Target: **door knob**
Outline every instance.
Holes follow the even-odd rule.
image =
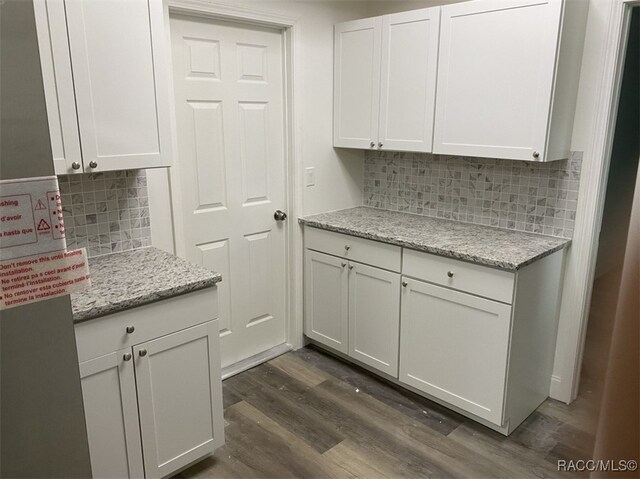
[[[274,214],[274,219],[277,221],[282,221],[286,220],[287,216],[288,215],[284,212],[280,210],[276,210]]]

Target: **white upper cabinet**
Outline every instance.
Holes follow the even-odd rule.
[[[474,0],[449,5],[342,23],[335,26],[334,99],[334,146],[539,161],[547,161],[568,158],[581,62],[588,2],[580,0]]]
[[[103,1],[99,0],[36,0],[36,16],[56,173],[62,174],[170,166],[169,95],[162,2],[158,0]]]
[[[549,161],[568,157],[582,51],[587,2],[555,0],[476,0],[442,7],[433,153],[538,161]]]
[[[382,30],[382,54],[380,100],[380,112],[378,136],[378,147],[384,150],[430,152],[432,148],[432,138],[435,98],[440,8],[430,8],[384,16]]]
[[[433,124],[439,20],[439,7],[341,23],[335,26],[334,103],[334,146],[339,147],[386,149],[401,151],[430,151]]]
[[[374,146],[377,139],[379,110],[380,74],[380,54],[382,18],[370,18],[335,25],[334,62],[334,147],[370,148]]]
[[[54,166],[56,174],[64,174],[73,172],[72,166],[74,163],[80,166],[78,172],[82,173],[82,157],[78,127],[73,80],[69,50],[64,0],[34,0],[34,11],[37,30],[44,87]]]

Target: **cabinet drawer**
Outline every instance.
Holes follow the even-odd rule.
[[[309,227],[305,228],[305,244],[306,248],[323,252],[355,261],[375,266],[392,271],[400,272],[401,264],[401,248],[397,246],[343,234]]]
[[[443,257],[413,250],[405,249],[403,256],[402,271],[405,275],[480,296],[511,304],[512,302],[515,277],[514,273]]]
[[[75,330],[79,363],[91,359],[181,330],[202,323],[216,319],[218,314],[217,297],[217,289],[213,287],[163,300],[124,311],[85,321],[76,325]],[[132,333],[127,332],[128,326],[135,328]]]

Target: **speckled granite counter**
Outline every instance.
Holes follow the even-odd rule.
[[[151,247],[91,258],[89,264],[92,287],[71,295],[71,299],[74,322],[79,322],[142,305],[148,303],[212,286],[222,280],[222,276],[155,248]]]
[[[515,271],[568,245],[571,240],[478,225],[367,207],[358,207],[300,218],[301,223],[310,226],[401,246],[413,249],[511,271]]]

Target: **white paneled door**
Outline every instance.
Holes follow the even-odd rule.
[[[219,285],[222,367],[228,366],[285,342],[286,258],[286,231],[284,222],[273,219],[275,210],[286,210],[283,81],[283,35],[279,30],[195,18],[173,17],[171,21],[174,78],[179,156],[174,162],[178,170],[181,198],[177,213],[181,218],[184,255],[190,260],[222,273],[224,281]]]

